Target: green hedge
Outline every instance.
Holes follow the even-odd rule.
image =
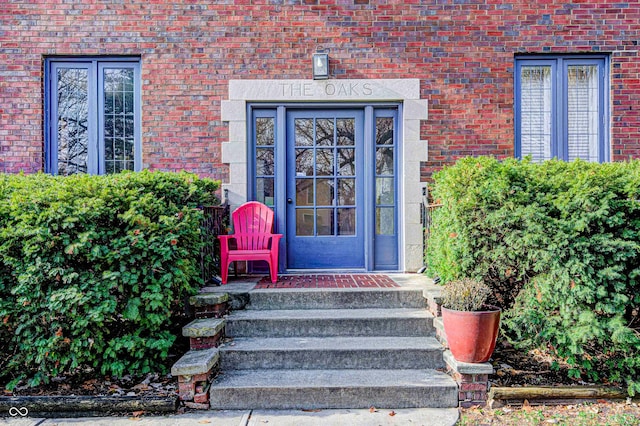
[[[528,161],[506,160],[501,162],[490,158],[466,158],[436,174],[432,195],[444,205],[434,211],[432,232],[426,254],[429,275],[441,277],[443,282],[462,277],[482,279],[493,288],[495,302],[505,308],[503,332],[520,348],[540,347],[551,351],[571,367],[569,374],[576,378],[611,383],[626,383],[630,394],[640,391],[640,237],[640,162],[600,164],[577,161],[569,163],[557,161],[534,164]]]
[[[168,330],[172,315],[180,313],[182,299],[198,290],[200,282],[201,213],[196,206],[217,203],[214,193],[219,182],[186,173],[144,172],[102,176],[77,175],[66,177],[43,175],[0,175],[0,382],[10,388],[23,378],[33,385],[48,381],[52,377],[89,367],[107,375],[138,374],[160,370],[176,337]]]

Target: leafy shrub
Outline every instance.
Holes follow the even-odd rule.
[[[200,278],[199,269],[201,243],[200,226],[202,214],[195,206],[216,203],[214,192],[218,186],[218,182],[186,173],[144,172],[102,176],[79,175],[58,178],[42,174],[26,176],[0,174],[0,373],[12,388],[20,379],[28,379],[31,385],[47,382],[49,378],[87,366],[109,375],[137,374],[160,370],[176,337],[167,330],[173,313],[179,312],[182,299],[197,290]]]
[[[493,302],[505,309],[503,330],[518,348],[540,347],[549,350],[571,366],[570,375],[596,381],[626,383],[631,394],[640,391],[640,206],[640,162],[603,164],[551,161],[541,164],[512,160],[499,161],[488,158],[467,158],[435,175],[434,197],[442,202],[443,207],[434,212],[432,230],[426,255],[429,273],[440,276],[444,282],[465,276],[481,279],[493,289]]]
[[[463,278],[447,282],[442,291],[442,303],[445,308],[453,310],[464,311],[480,311],[484,308],[491,293],[491,288],[482,282],[467,278]]]

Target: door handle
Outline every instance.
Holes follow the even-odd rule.
[[[287,198],[287,202],[288,204],[292,204],[293,201],[292,198]]]

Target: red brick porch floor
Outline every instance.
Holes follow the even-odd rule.
[[[256,284],[255,289],[296,288],[355,288],[390,287],[401,287],[387,275],[373,274],[307,274],[305,275],[280,275],[276,283],[272,283],[269,277],[264,277]]]

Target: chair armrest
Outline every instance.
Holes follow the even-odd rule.
[[[274,246],[277,247],[279,243],[279,241],[283,236],[283,234],[271,234],[270,237],[271,242],[271,246],[269,247],[273,248]]]
[[[218,235],[217,237],[220,241],[222,246],[223,244],[225,247],[229,247],[229,242],[234,239],[235,239],[235,236],[233,235]]]

